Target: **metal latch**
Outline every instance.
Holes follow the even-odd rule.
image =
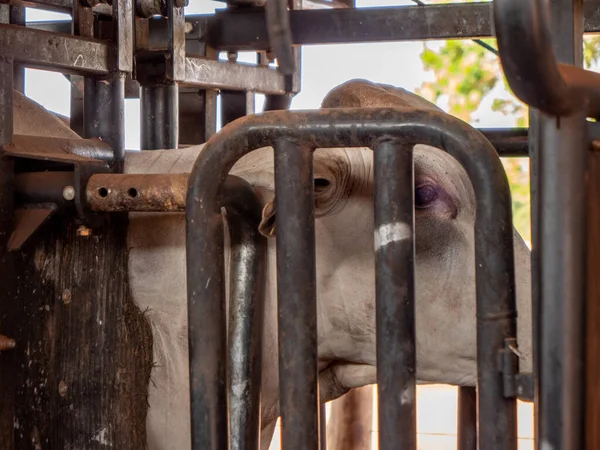
[[[520,354],[518,350],[516,338],[507,338],[504,342],[504,348],[498,353],[498,366],[503,378],[503,393],[506,398],[517,398],[523,401],[532,402],[534,399],[534,383],[533,374],[529,373],[519,373],[519,360]]]

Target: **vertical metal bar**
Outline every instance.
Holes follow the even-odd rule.
[[[476,398],[477,400],[476,388],[472,387],[458,387],[458,405],[457,412],[458,417],[457,450],[477,450],[477,423]]]
[[[69,75],[70,83],[70,95],[71,99],[70,106],[70,117],[69,124],[71,129],[81,136],[83,136],[84,108],[84,100],[83,96],[84,92],[84,77],[73,75]]]
[[[94,81],[92,77],[82,77],[75,75],[70,75],[71,106],[70,123],[71,129],[83,137],[90,137],[91,129],[86,126],[86,117],[88,118],[87,125],[93,120],[93,102],[95,98]],[[80,0],[73,3],[72,16],[72,34],[77,36],[94,37],[94,16],[91,8],[84,6]],[[79,83],[83,87],[81,92],[77,86]]]
[[[234,308],[237,300],[246,305],[250,298],[260,303],[254,304],[255,321],[260,318],[263,297],[266,249],[266,241],[257,233],[261,217],[261,207],[250,184],[239,178],[229,176],[219,192],[216,182],[204,187],[215,189],[207,195],[202,188],[190,184],[187,195],[186,222],[186,266],[188,285],[188,331],[190,374],[191,435],[193,450],[218,450],[229,449],[229,432],[227,384],[227,358],[225,302],[225,285],[223,223],[221,212],[222,205],[236,218],[230,228],[232,248],[232,274],[246,273],[245,279],[238,277],[237,284],[231,286]],[[237,367],[247,367],[245,374],[232,374],[232,381],[248,376],[256,382],[260,377],[260,343],[252,347],[255,352],[249,354],[245,364]],[[253,410],[247,425],[251,426],[259,420],[259,408]],[[260,328],[246,329],[252,338],[260,334]],[[253,403],[261,392],[254,390],[249,392]],[[255,441],[252,437],[246,444],[250,450]],[[206,201],[195,202],[194,198],[201,198]]]
[[[14,67],[12,58],[0,56],[0,145],[3,145],[12,143],[13,137],[13,91],[14,87],[13,83]],[[9,5],[0,5],[0,23],[9,23]]]
[[[276,242],[277,268],[279,363],[282,448],[289,450],[316,450],[319,446],[319,404],[318,395],[316,285],[313,168],[313,149],[302,146],[283,137],[275,142],[275,178],[278,233]]]
[[[179,98],[178,87],[174,82],[167,84],[162,84],[142,85],[140,91],[141,127],[141,150],[174,149],[178,147],[179,132],[178,109]]]
[[[265,6],[265,11],[269,41],[273,49],[278,60],[279,68],[284,75],[293,75],[296,65],[293,51],[291,29],[288,7],[288,0],[267,0]]]
[[[264,104],[263,111],[282,110],[286,110],[290,108],[293,97],[293,94],[289,93],[290,94],[274,95],[266,95]]]
[[[85,107],[84,116],[84,134],[88,137],[100,137],[112,147],[114,154],[114,161],[119,167],[124,160],[125,148],[124,111],[124,100],[125,74],[121,72],[116,72],[103,79],[93,79],[85,85],[84,103]]]
[[[216,131],[216,91],[199,91],[180,87],[178,96],[179,110],[179,133],[178,142],[179,146],[197,145],[206,142]]]
[[[221,126],[223,127],[229,123],[248,114],[254,114],[254,93],[242,91],[221,91],[220,95],[221,97]]]
[[[414,196],[413,155],[412,146],[399,141],[385,139],[376,144],[374,151],[374,185],[376,292],[376,327],[379,441],[380,450],[416,450],[416,378],[414,280],[415,249],[414,244]]]
[[[216,132],[217,124],[217,100],[218,96],[216,90],[201,90],[197,92],[201,98],[202,106],[201,110],[202,120],[200,121],[199,134],[202,139],[200,143],[208,141]],[[209,46],[206,40],[201,40],[199,45],[192,50],[200,56],[203,56],[214,59],[218,59],[218,52],[213,48]],[[198,24],[199,32],[201,36],[208,36],[208,22],[205,21]]]
[[[116,56],[113,69],[120,72],[128,73],[133,70],[134,36],[133,27],[134,16],[133,13],[133,0],[112,0],[112,40],[117,44],[116,49]]]
[[[584,305],[586,288],[585,273],[586,223],[585,219],[586,191],[585,181],[587,146],[587,131],[584,113],[576,113],[568,117],[554,117],[540,113],[539,168],[539,222],[541,287],[540,310],[539,415],[539,448],[582,448],[584,440],[583,426],[584,398],[583,392],[584,380],[583,362],[584,356]],[[583,63],[583,0],[551,0],[549,4],[554,38],[553,43],[558,61],[582,67]]]
[[[586,188],[585,175],[586,171],[587,135],[585,114],[581,113],[568,117],[553,118],[541,115],[546,123],[542,130],[542,151],[540,190],[540,235],[542,252],[541,271],[542,278],[541,301],[541,336],[539,409],[540,413],[540,448],[583,448],[583,417],[584,399],[583,394],[584,322],[586,230],[585,226]],[[558,127],[550,127],[550,120],[560,123]]]
[[[534,384],[534,401],[533,406],[534,418],[534,448],[537,449],[540,434],[539,423],[539,404],[540,336],[540,317],[541,313],[540,306],[541,279],[540,264],[541,257],[540,238],[540,205],[539,194],[540,166],[541,156],[539,151],[540,143],[540,120],[539,111],[530,108],[529,115],[529,128],[528,145],[529,149],[531,220],[531,265],[532,309],[532,353],[533,361],[532,368]]]
[[[25,67],[19,64],[14,64],[14,79],[13,84],[15,90],[23,94],[25,90]],[[23,26],[25,25],[25,8],[20,6],[10,6],[10,23],[13,24]]]
[[[231,255],[229,321],[228,329],[229,335],[228,343],[230,364],[229,372],[230,450],[260,450],[260,417],[262,342],[262,328],[264,312],[264,300],[266,265],[266,240],[258,231],[261,215],[261,207],[252,208],[253,216],[246,217],[231,207],[227,212],[229,233],[231,240]],[[233,198],[225,198],[223,204],[227,205],[233,202],[238,191],[230,187],[235,185],[230,179],[225,192]]]
[[[185,21],[183,8],[177,6],[176,0],[167,0],[168,26],[169,37],[168,46],[168,50],[170,57],[167,69],[167,77],[174,81],[183,81],[185,78],[185,57],[186,53],[185,42]]]

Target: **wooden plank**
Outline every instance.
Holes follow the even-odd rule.
[[[17,324],[16,317],[19,308],[15,299],[15,283],[13,254],[7,251],[7,243],[11,235],[13,218],[13,193],[12,189],[13,171],[13,163],[0,154],[0,333],[14,339],[16,334]],[[13,431],[17,361],[16,349],[0,352],[0,449],[13,449]],[[21,345],[17,340],[17,346]]]
[[[100,449],[111,448],[142,449],[146,447],[145,426],[148,382],[152,363],[152,341],[150,328],[142,313],[132,303],[127,284],[126,217],[113,215],[105,226],[89,237],[80,232],[74,219],[54,219],[16,256],[17,284],[17,298],[13,301],[20,306],[16,335],[18,346],[15,356],[18,360],[18,382],[15,386],[17,408],[14,423],[15,449],[47,448],[52,449]],[[11,449],[0,441],[0,449]]]
[[[600,450],[600,359],[598,355],[600,355],[600,320],[600,268],[600,152],[592,151],[589,156],[588,167],[588,259],[586,331],[586,407],[585,421],[586,425],[586,450]]]

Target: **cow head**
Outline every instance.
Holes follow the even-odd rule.
[[[373,195],[372,150],[363,148],[318,149],[314,154],[316,211],[318,324],[321,396],[324,401],[336,399],[350,388],[376,383],[374,258],[373,245]],[[476,208],[474,191],[465,170],[455,159],[441,149],[419,144],[414,150],[415,184],[417,377],[420,382],[442,383],[474,387],[476,378],[476,314],[474,232]],[[323,101],[323,108],[364,107],[411,107],[437,109],[435,105],[405,90],[360,80],[352,80],[332,90]],[[531,325],[529,249],[515,230],[515,256],[519,321],[518,336],[522,357],[521,370],[530,369]],[[275,205],[272,196],[265,203],[260,231],[270,239],[276,239],[277,225]]]

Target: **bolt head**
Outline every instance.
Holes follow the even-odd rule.
[[[62,194],[64,199],[68,201],[70,201],[74,200],[75,196],[75,190],[73,186],[66,186],[63,190]]]

